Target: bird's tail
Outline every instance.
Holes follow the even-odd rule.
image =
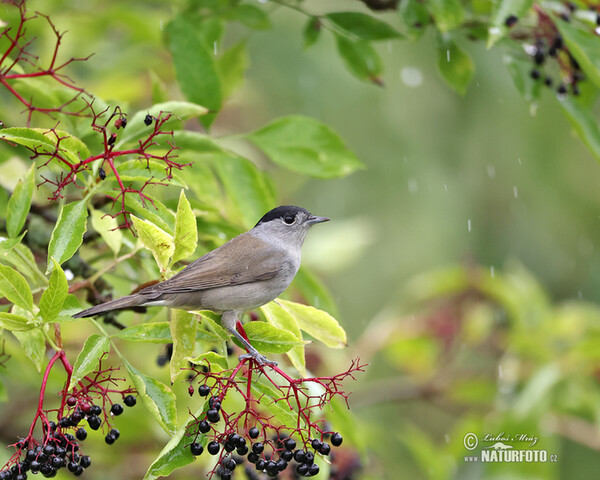
[[[145,296],[137,294],[133,294],[124,297],[109,301],[74,314],[72,318],[79,318],[90,317],[109,312],[121,310],[143,305],[148,300]]]

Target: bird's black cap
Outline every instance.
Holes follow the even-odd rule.
[[[297,213],[302,212],[309,216],[311,215],[307,210],[301,207],[294,206],[288,205],[277,207],[271,210],[264,215],[255,226],[265,223],[278,218],[282,218],[286,215],[291,215],[296,216]]]

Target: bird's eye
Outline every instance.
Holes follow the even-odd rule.
[[[288,214],[283,217],[283,221],[288,225],[289,225],[293,224],[295,220],[295,216],[291,215],[292,214]]]

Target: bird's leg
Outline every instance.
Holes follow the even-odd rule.
[[[232,333],[242,344],[248,353],[238,356],[240,360],[251,358],[261,365],[277,365],[277,363],[268,359],[254,348],[245,337],[245,333],[239,319],[239,312],[235,311],[227,311],[222,314],[221,321],[224,327]],[[238,323],[244,335],[243,335],[237,330]]]

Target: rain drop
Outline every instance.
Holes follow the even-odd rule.
[[[421,71],[417,68],[413,67],[404,67],[400,72],[400,76],[401,80],[406,86],[410,87],[415,88],[421,85],[423,81],[423,75]]]
[[[518,193],[517,186],[513,186],[513,193],[515,198],[518,198]]]
[[[467,222],[467,226],[468,232],[471,232],[471,219],[468,219]]]

